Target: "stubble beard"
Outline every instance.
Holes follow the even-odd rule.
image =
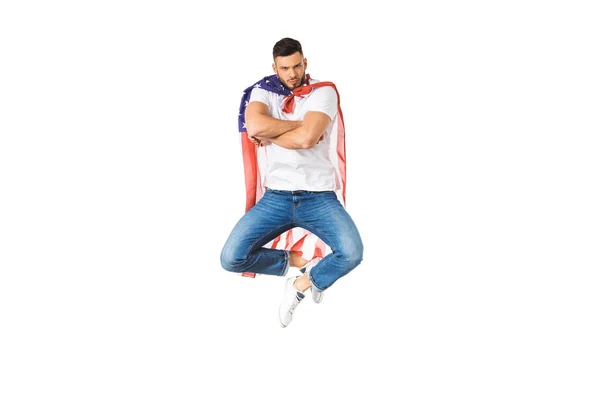
[[[278,74],[278,77],[279,81],[290,91],[305,84],[306,78],[306,72],[305,74],[304,72],[302,77],[296,86],[292,87],[288,86],[287,83],[280,78]]]

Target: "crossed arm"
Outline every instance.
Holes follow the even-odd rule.
[[[291,121],[281,120],[271,117],[267,105],[263,103],[254,101],[248,104],[245,115],[246,119],[246,125],[249,138],[255,143],[261,143],[268,141],[288,149],[307,149],[312,147],[320,141],[326,129],[330,122],[330,118],[327,114],[316,111],[310,111],[306,113],[303,121]]]

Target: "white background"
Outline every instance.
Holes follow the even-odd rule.
[[[5,2],[0,7],[0,399],[292,399],[309,398],[428,399],[598,399],[600,395],[599,260],[600,15],[588,1],[416,2],[395,4],[373,1],[357,4],[320,2],[217,2],[209,6],[191,1]],[[280,329],[276,316],[284,279],[272,277],[242,278],[221,269],[218,255],[230,231],[244,211],[244,187],[237,115],[242,89],[271,72],[271,52],[274,42],[287,36],[301,40],[312,77],[337,83],[346,120],[348,163],[348,210],[360,229],[365,246],[364,263],[328,290],[322,304],[302,303],[290,328]]]

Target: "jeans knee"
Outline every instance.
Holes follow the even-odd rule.
[[[363,256],[362,251],[360,252],[358,252],[350,257],[348,262],[354,267],[358,266],[362,261],[363,260]]]
[[[362,244],[355,246],[349,247],[341,251],[339,256],[349,265],[353,268],[357,266],[362,262],[363,258],[363,248]]]
[[[230,272],[242,272],[244,261],[241,257],[236,257],[235,252],[231,251],[226,245],[222,250],[220,258],[221,266],[226,270]]]

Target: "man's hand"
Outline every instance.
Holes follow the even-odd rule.
[[[261,139],[257,137],[249,135],[248,136],[249,140],[254,144],[260,147],[270,144],[270,141],[269,141],[265,139]]]
[[[254,144],[258,146],[260,146],[261,143],[259,139],[253,136],[248,135],[249,140]]]

